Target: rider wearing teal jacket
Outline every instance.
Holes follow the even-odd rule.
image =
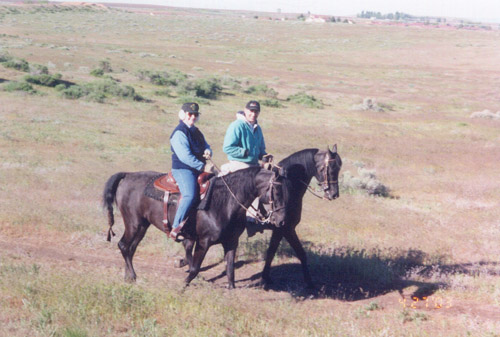
[[[227,155],[229,161],[237,161],[246,163],[252,166],[254,165],[258,165],[258,160],[263,158],[266,153],[265,148],[265,144],[262,130],[255,119],[255,123],[250,123],[245,116],[245,112],[239,110],[236,120],[229,125],[224,139],[223,150]],[[247,109],[253,107],[251,103],[256,103],[256,113],[260,112],[260,106],[256,101],[252,101],[247,104]]]

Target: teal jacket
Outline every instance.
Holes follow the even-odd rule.
[[[239,161],[254,165],[258,164],[258,160],[262,158],[266,153],[264,140],[262,130],[257,123],[252,126],[251,124],[246,121],[243,112],[237,112],[237,119],[231,123],[226,132],[224,140],[223,149],[224,153],[226,153],[229,161]]]

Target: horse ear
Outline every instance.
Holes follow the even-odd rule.
[[[329,152],[333,153],[337,153],[337,144],[336,144],[331,148],[333,149]]]

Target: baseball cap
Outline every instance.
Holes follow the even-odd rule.
[[[199,114],[199,106],[197,103],[191,102],[189,103],[185,103],[183,104],[181,109],[185,112],[188,113],[192,113]]]
[[[252,100],[246,104],[246,109],[251,110],[256,110],[260,112],[260,105],[258,101]]]

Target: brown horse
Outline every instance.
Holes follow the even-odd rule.
[[[201,265],[209,247],[215,244],[222,244],[225,253],[226,265],[226,271],[230,288],[234,288],[234,265],[235,253],[240,235],[245,230],[246,216],[246,209],[258,196],[264,204],[268,204],[271,210],[269,218],[270,222],[278,226],[283,225],[285,219],[286,203],[289,197],[288,191],[291,187],[290,182],[275,170],[271,171],[256,167],[252,167],[212,180],[213,188],[212,196],[205,210],[192,210],[183,230],[186,238],[184,242],[187,259],[189,263],[189,273],[185,281],[187,286],[199,272]],[[163,202],[154,199],[145,195],[146,186],[161,173],[149,171],[130,173],[120,172],[111,176],[106,183],[103,193],[103,205],[108,211],[108,219],[110,230],[114,223],[113,208],[113,203],[116,203],[122,215],[125,227],[125,231],[118,245],[125,261],[125,281],[135,281],[136,277],[132,261],[136,249],[151,224],[155,226],[162,231],[166,232],[163,223]],[[169,219],[171,224],[175,213],[175,207],[169,207]]]

